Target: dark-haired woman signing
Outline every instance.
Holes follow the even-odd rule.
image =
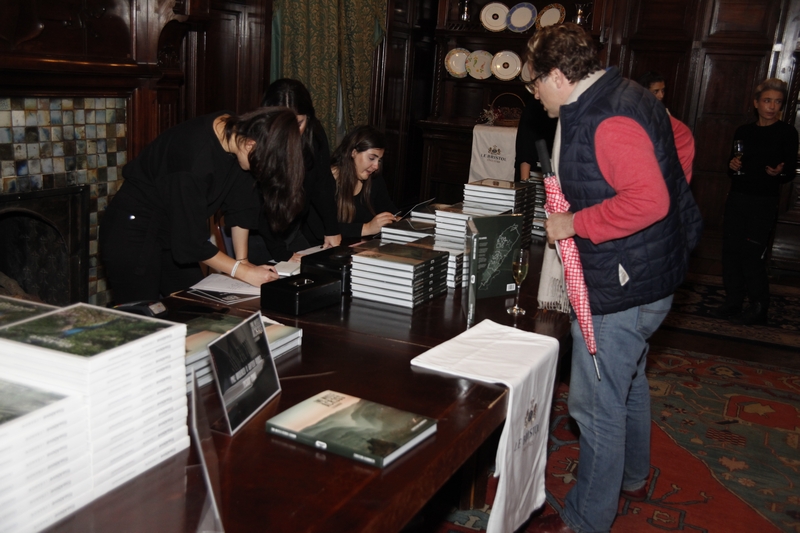
[[[264,210],[274,230],[281,231],[303,207],[302,179],[303,164],[299,130],[295,113],[288,108],[259,108],[240,117],[221,112],[188,120],[162,133],[123,169],[124,183],[107,209],[100,228],[100,249],[115,303],[156,299],[191,286],[203,277],[199,262],[256,286],[278,278],[272,267],[251,265],[247,259],[248,230],[257,224],[259,210]],[[218,209],[222,210],[232,231],[236,258],[230,258],[209,241],[208,220]]]
[[[337,215],[342,236],[351,238],[374,235],[380,232],[382,227],[396,220],[395,213],[397,209],[391,199],[384,181],[380,174],[382,160],[386,146],[384,134],[370,126],[358,126],[347,135],[331,156],[331,171],[336,181],[336,193]],[[303,229],[311,245],[320,243],[322,224],[320,220],[310,217],[309,224]]]

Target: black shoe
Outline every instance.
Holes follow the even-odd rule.
[[[724,319],[733,319],[739,316],[742,312],[742,305],[740,304],[725,303],[719,307],[712,311],[712,315],[717,318]]]
[[[767,306],[760,303],[755,303],[749,305],[745,311],[738,317],[737,322],[743,325],[758,325],[767,323],[767,318],[768,310]]]

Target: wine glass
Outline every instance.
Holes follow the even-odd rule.
[[[516,286],[516,296],[514,306],[507,308],[507,312],[512,315],[523,315],[527,312],[519,306],[520,289],[523,282],[527,275],[529,267],[529,250],[525,248],[522,248],[517,251],[512,263],[512,273]]]
[[[743,151],[744,151],[744,140],[734,140],[734,157],[738,158],[741,161],[742,156],[744,155]],[[734,172],[734,175],[740,176],[745,174],[740,167],[740,170]]]

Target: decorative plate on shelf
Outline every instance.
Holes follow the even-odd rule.
[[[512,80],[520,73],[521,67],[521,59],[517,54],[511,51],[505,50],[494,55],[491,64],[491,72],[499,79],[505,81]]]
[[[565,18],[565,9],[561,4],[555,3],[543,8],[539,13],[536,19],[535,23],[537,30],[544,27],[562,23]]]
[[[527,31],[534,25],[537,17],[537,9],[530,3],[524,2],[518,4],[511,8],[507,15],[506,22],[509,30],[520,33]]]
[[[477,50],[470,53],[466,60],[466,70],[469,75],[477,79],[487,79],[492,75],[490,66],[493,58],[492,54],[484,50]]]
[[[506,22],[509,9],[506,5],[498,2],[492,2],[485,5],[481,11],[480,16],[480,20],[483,26],[489,31],[498,32],[506,29]]]
[[[528,67],[528,65],[526,61],[521,67],[520,78],[523,82],[527,83],[531,82],[530,70]]]
[[[463,78],[467,76],[466,64],[466,60],[470,53],[469,51],[463,48],[454,48],[447,53],[445,60],[445,66],[448,73],[452,76],[458,78]]]

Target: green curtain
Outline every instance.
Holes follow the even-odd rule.
[[[336,143],[337,73],[341,74],[345,124],[348,130],[357,125],[367,123],[374,47],[381,38],[385,18],[386,0],[276,0],[273,6],[281,29],[273,34],[273,49],[281,49],[281,64],[271,69],[272,74],[298,79],[308,87],[318,116],[333,147]]]

